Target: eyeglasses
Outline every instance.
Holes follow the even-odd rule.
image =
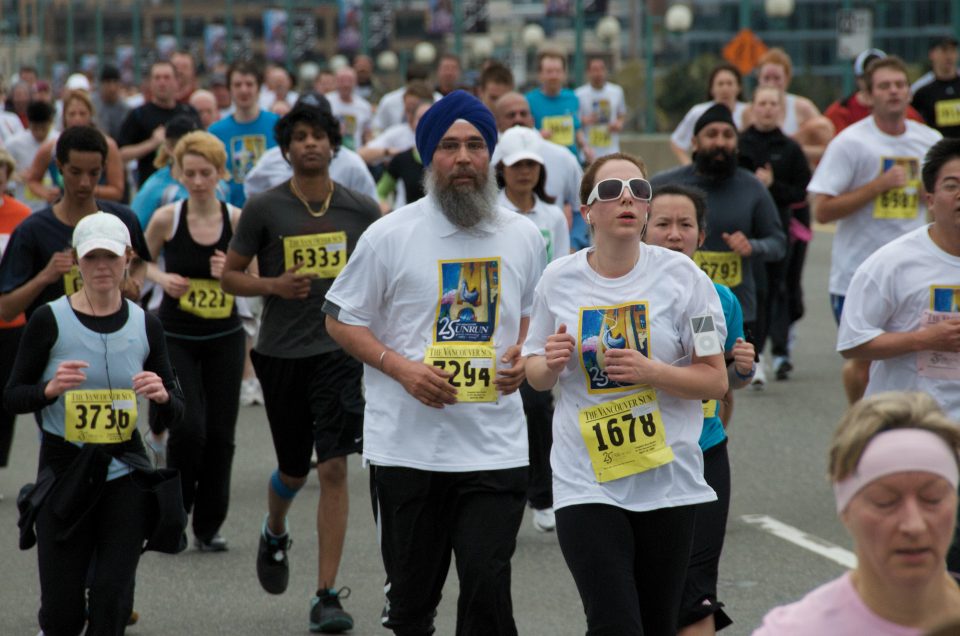
[[[633,198],[644,201],[650,201],[652,197],[652,188],[649,182],[641,178],[633,178],[626,180],[614,178],[608,178],[600,181],[596,183],[587,200],[587,206],[598,200],[603,201],[609,201],[618,199],[621,195],[625,187],[628,187]]]
[[[472,154],[477,154],[486,150],[486,144],[484,140],[478,139],[470,139],[463,142],[453,139],[442,139],[437,146],[437,150],[446,153],[454,153],[458,152],[462,146],[465,146],[468,152]]]

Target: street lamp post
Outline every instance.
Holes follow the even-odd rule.
[[[645,46],[647,66],[647,120],[646,131],[650,133],[655,132],[655,119],[656,115],[654,73],[653,42],[653,20],[648,3],[647,22],[647,33]],[[683,33],[691,29],[693,18],[692,11],[687,4],[672,4],[665,13],[664,25],[668,31],[675,33]]]

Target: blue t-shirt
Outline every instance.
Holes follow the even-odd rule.
[[[274,135],[274,127],[279,118],[275,113],[261,110],[256,120],[245,123],[238,123],[233,115],[214,123],[208,131],[219,138],[225,145],[227,154],[227,168],[231,178],[229,203],[242,208],[246,198],[243,186],[244,179],[264,153],[277,145]]]
[[[579,101],[576,95],[572,90],[564,88],[556,95],[551,97],[544,94],[541,89],[537,88],[526,94],[535,125],[538,130],[548,129],[552,131],[550,140],[561,145],[568,147],[574,155],[578,157],[578,151],[576,143],[576,134],[581,128],[581,123],[579,117]]]
[[[152,174],[143,184],[130,205],[136,215],[141,227],[145,231],[155,211],[159,208],[170,203],[188,198],[189,194],[180,182],[173,178],[170,166],[165,166]],[[220,179],[217,188],[217,199],[223,201],[229,201],[230,193],[230,184]]]
[[[744,337],[742,309],[737,298],[729,288],[723,285],[715,283],[715,287],[720,300],[727,328],[727,336],[724,346],[724,352],[731,352],[737,339]],[[704,404],[704,413],[711,412],[712,417],[705,417],[699,443],[701,450],[705,451],[723,442],[727,437],[722,423],[719,416],[719,400],[706,400]]]

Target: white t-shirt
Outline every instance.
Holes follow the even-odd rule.
[[[372,120],[372,127],[374,131],[383,131],[391,126],[399,123],[403,123],[405,118],[403,97],[407,91],[407,86],[402,86],[383,95],[377,104],[376,111]],[[434,91],[433,97],[435,102],[443,97],[439,92]]]
[[[828,146],[808,186],[808,192],[836,196],[858,189],[876,178],[894,164],[904,165],[908,174],[908,186],[890,191],[871,201],[852,214],[837,221],[833,241],[829,293],[844,296],[857,267],[877,249],[892,240],[924,224],[926,220],[926,210],[921,194],[920,168],[926,151],[943,136],[938,131],[911,120],[906,120],[906,132],[897,136],[887,135],[878,128],[873,117],[867,117],[843,130]]]
[[[30,130],[25,130],[12,136],[6,143],[6,147],[16,163],[18,175],[22,175],[29,170],[40,147],[49,140],[57,138],[57,133],[51,130],[44,142],[37,142]],[[33,212],[49,205],[47,201],[32,194],[21,178],[17,177],[15,184],[15,198],[27,205]],[[44,170],[43,181],[45,185],[53,185],[48,171]]]
[[[367,166],[357,153],[345,147],[340,147],[330,164],[329,169],[330,178],[337,183],[377,201],[376,184]],[[281,150],[278,146],[265,151],[251,171],[244,178],[244,191],[247,198],[276,186],[291,178],[293,174],[292,168],[283,157]]]
[[[501,190],[498,196],[498,203],[507,209],[521,214],[533,222],[541,232],[546,250],[547,263],[570,253],[569,231],[564,213],[560,208],[555,205],[546,203],[534,194],[534,208],[528,212],[521,212],[517,207],[506,195],[505,190]]]
[[[371,129],[372,108],[369,102],[356,94],[352,94],[350,103],[343,101],[336,90],[325,95],[330,104],[332,113],[341,122],[341,133],[343,137],[343,144],[349,148],[354,150],[362,146],[365,134]]]
[[[619,386],[607,379],[601,360],[606,325],[612,320],[618,337],[633,338],[632,346],[656,360],[683,366],[689,365],[694,346],[689,318],[705,314],[712,315],[722,343],[726,337],[726,327],[720,301],[713,283],[687,256],[659,247],[641,244],[640,256],[634,270],[616,280],[600,277],[587,262],[588,249],[556,260],[548,266],[536,290],[529,331],[523,349],[523,355],[543,355],[546,340],[563,323],[578,342],[575,353],[559,378],[559,395],[553,419],[552,459],[554,508],[589,503],[609,504],[636,512],[713,501],[717,496],[703,478],[703,457],[698,443],[703,421],[702,402],[676,398],[663,391],[655,391],[667,443],[675,453],[673,461],[644,472],[601,483],[597,481],[579,422],[580,411],[645,390],[645,386]]]
[[[498,206],[495,221],[483,222],[468,233],[449,222],[429,195],[378,220],[363,233],[348,264],[326,294],[326,301],[340,309],[332,315],[347,324],[367,327],[384,346],[410,360],[424,360],[428,346],[453,342],[495,346],[497,365],[508,347],[518,343],[521,318],[530,315],[534,289],[546,261],[541,233],[527,218]],[[529,464],[526,426],[520,394],[498,395],[497,402],[462,402],[439,409],[428,407],[406,392],[402,385],[372,366],[365,366],[364,459],[375,464],[447,472],[460,472],[514,468]],[[466,307],[468,290],[476,304]]]
[[[924,312],[960,312],[960,257],[953,256],[940,249],[929,236],[929,226],[923,226],[889,243],[876,251],[858,267],[848,290],[842,314],[837,343],[837,351],[848,350],[870,341],[886,332],[912,332],[921,328]],[[952,418],[960,420],[960,354],[949,354],[943,358],[942,364],[953,368],[953,379],[931,376],[935,371],[920,371],[930,357],[930,351],[906,354],[872,362],[866,395],[893,390],[916,390],[928,392]]]
[[[691,108],[683,118],[674,131],[671,136],[671,142],[685,151],[690,152],[692,148],[692,141],[694,128],[697,121],[703,113],[717,102],[713,101],[709,101],[697,104]],[[742,119],[743,113],[747,106],[745,102],[736,102],[733,114],[734,122],[738,130],[742,128]]]
[[[277,100],[276,94],[271,90],[264,88],[261,89],[258,103],[261,110],[270,111]],[[299,98],[299,94],[295,91],[291,90],[287,92],[284,98],[285,103],[292,108],[296,103]]]
[[[564,146],[546,140],[539,146],[538,150],[543,158],[547,173],[545,188],[546,193],[556,198],[555,204],[561,208],[566,204],[570,204],[575,214],[579,211],[579,188],[583,173],[582,168],[574,155]]]
[[[13,136],[26,130],[19,117],[14,113],[0,110],[0,141],[5,145]],[[60,121],[59,116],[56,121]]]
[[[625,97],[622,87],[616,84],[608,82],[599,90],[588,83],[576,89],[575,93],[580,103],[579,115],[581,119],[591,115],[596,116],[596,123],[584,127],[584,131],[588,144],[593,150],[597,157],[620,151],[620,133],[609,133],[607,125],[626,114]]]
[[[402,152],[413,147],[416,141],[415,137],[415,133],[408,123],[403,122],[391,126],[381,132],[367,144],[368,147],[377,148],[392,148],[398,152]]]

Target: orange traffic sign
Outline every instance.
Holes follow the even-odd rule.
[[[738,68],[744,76],[751,72],[762,55],[767,51],[767,47],[759,37],[750,29],[742,29],[723,49],[723,58]]]

